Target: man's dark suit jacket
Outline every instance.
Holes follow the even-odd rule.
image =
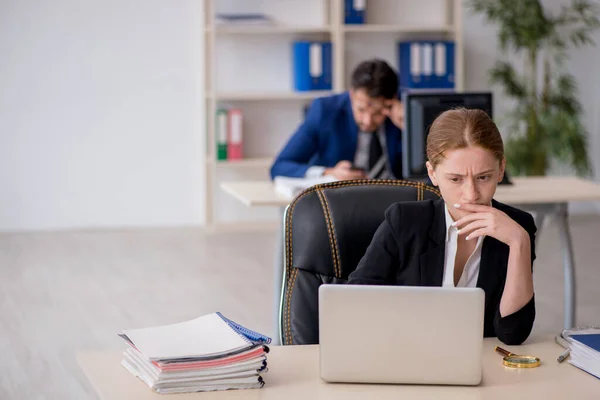
[[[442,199],[396,203],[387,209],[384,221],[378,229],[364,256],[355,270],[349,277],[349,284],[425,286],[442,286],[445,257],[445,246],[446,230],[444,202]],[[485,291],[484,337],[496,336],[505,344],[520,344],[526,340],[531,331],[535,317],[534,297],[518,311],[502,318],[499,311],[500,302],[506,278],[509,253],[509,246],[491,237],[484,237],[477,286]],[[532,266],[535,259],[535,224],[531,214],[492,200],[492,206],[505,213],[523,227],[529,234],[531,242],[531,252]]]
[[[270,170],[272,180],[277,176],[304,177],[309,167],[313,166],[334,167],[339,161],[346,160],[353,162],[357,148],[357,143],[359,131],[352,110],[352,105],[349,92],[315,99],[308,112],[305,120],[300,126],[277,156]],[[393,175],[398,178],[402,178],[402,148],[401,131],[394,125],[390,119],[386,118],[383,124],[385,132],[388,161]]]

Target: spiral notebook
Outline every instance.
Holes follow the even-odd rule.
[[[185,361],[214,359],[240,353],[255,347],[271,343],[270,338],[248,329],[226,318],[219,311],[189,321],[168,325],[139,329],[125,330],[119,335],[151,361],[160,361],[164,363]]]

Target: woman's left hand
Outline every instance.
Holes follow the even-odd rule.
[[[464,211],[469,212],[469,214],[455,221],[453,225],[459,229],[458,235],[467,235],[466,240],[475,239],[482,236],[490,236],[504,243],[510,247],[522,243],[522,241],[529,238],[527,232],[515,221],[503,212],[490,206],[471,204],[455,204],[454,207]]]

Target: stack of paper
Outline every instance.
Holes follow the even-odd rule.
[[[571,340],[570,353],[571,358],[569,362],[573,365],[600,379],[600,334],[596,333],[597,334],[578,334],[569,336]]]
[[[124,330],[120,335],[131,347],[125,351],[121,364],[155,391],[161,394],[237,389],[261,388],[264,384],[261,374],[267,371],[267,360],[266,356],[271,339],[245,328],[226,318],[217,312],[193,320],[175,324],[142,329]]]
[[[315,178],[293,178],[281,176],[276,176],[274,179],[275,191],[282,196],[290,199],[296,196],[304,190],[314,185],[337,181],[333,176],[326,176]]]

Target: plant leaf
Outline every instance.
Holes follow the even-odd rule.
[[[526,86],[521,81],[521,80],[512,66],[506,62],[498,61],[489,72],[490,80],[491,84],[501,84],[508,95],[512,97],[525,98],[527,94]]]

